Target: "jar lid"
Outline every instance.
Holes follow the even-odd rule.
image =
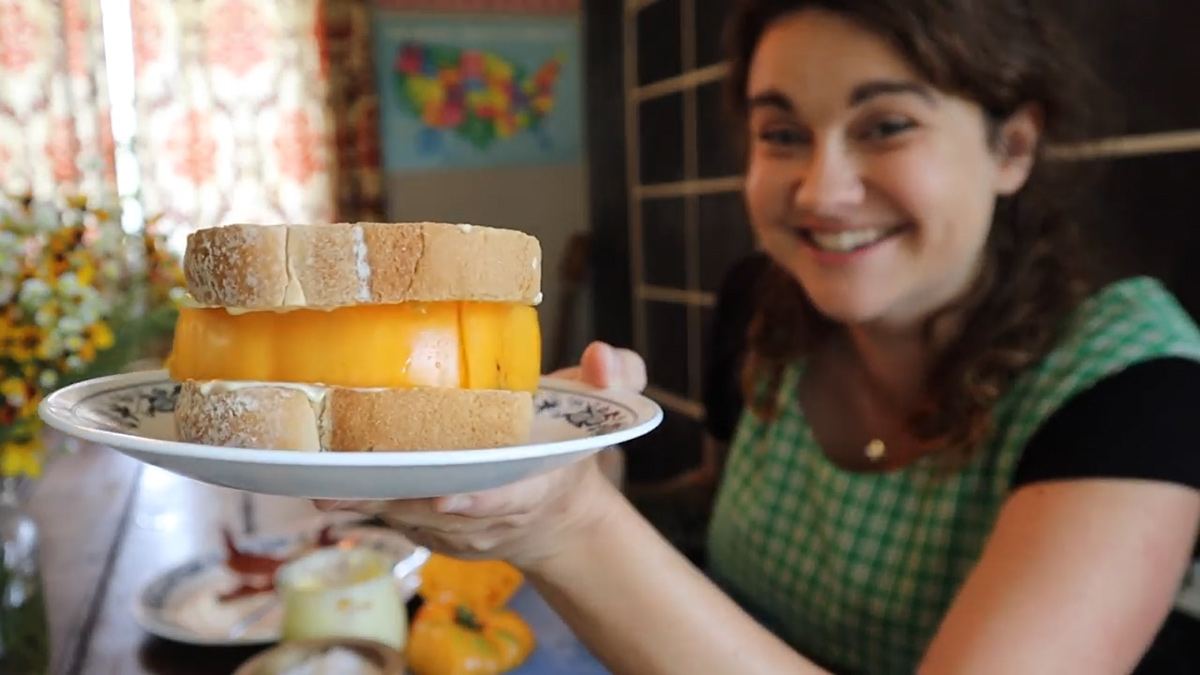
[[[344,588],[375,580],[392,574],[392,565],[388,558],[375,549],[360,547],[331,547],[310,552],[283,565],[277,571],[275,577],[276,588],[304,592],[317,592]]]

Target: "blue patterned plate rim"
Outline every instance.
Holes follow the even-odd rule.
[[[654,400],[638,393],[621,390],[598,389],[577,381],[543,377],[534,398],[535,416],[560,419],[585,432],[584,437],[508,447],[446,451],[398,452],[379,451],[356,453],[330,452],[299,452],[283,450],[229,448],[151,438],[135,433],[140,417],[173,413],[174,399],[179,387],[163,369],[111,375],[75,383],[49,394],[39,406],[39,415],[51,427],[67,435],[106,446],[135,449],[166,456],[202,458],[206,460],[316,466],[438,466],[517,461],[615,445],[649,433],[661,423],[664,412]],[[140,410],[129,410],[130,403],[140,404]],[[121,397],[115,406],[109,399]],[[128,430],[120,428],[122,424],[133,425]]]

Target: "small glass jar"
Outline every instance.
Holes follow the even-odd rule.
[[[39,530],[31,516],[23,511],[17,497],[16,480],[0,478],[0,673],[7,675],[44,675],[49,672],[50,650],[50,636],[39,557]]]
[[[392,573],[393,564],[385,555],[373,549],[361,547],[347,548],[334,547],[317,550],[282,566],[276,574],[275,585],[283,606],[282,640],[340,637],[373,639],[403,652],[406,643],[408,630],[406,609],[398,583]]]

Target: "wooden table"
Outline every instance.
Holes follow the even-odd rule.
[[[155,575],[194,556],[220,549],[220,528],[226,525],[243,534],[266,534],[294,529],[297,521],[320,516],[307,500],[261,496],[202,484],[138,462],[107,448],[90,445],[56,460],[32,492],[28,508],[44,532],[42,554],[52,641],[52,674],[57,675],[202,675],[227,674],[263,648],[220,648],[183,645],[147,635],[135,621],[130,609],[139,590]],[[539,650],[514,675],[540,675],[544,673],[600,675],[604,672],[554,614],[528,586],[511,603],[528,621],[539,638]]]

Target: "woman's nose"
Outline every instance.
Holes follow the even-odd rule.
[[[794,199],[796,208],[806,212],[817,213],[836,212],[839,208],[860,204],[865,194],[863,182],[857,165],[848,154],[835,147],[817,147],[800,169]]]

